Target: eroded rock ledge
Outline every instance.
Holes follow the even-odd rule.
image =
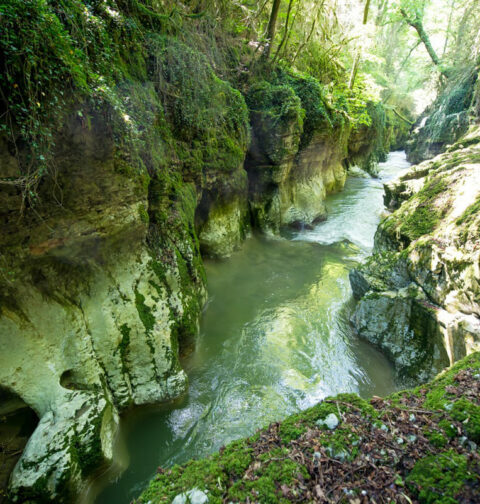
[[[442,155],[414,167],[399,179],[385,186],[385,203],[394,212],[381,223],[375,237],[374,255],[362,266],[351,272],[350,278],[355,297],[360,300],[352,319],[353,324],[360,335],[383,349],[395,364],[398,378],[404,382],[425,381],[446,366],[480,348],[480,132],[478,126],[474,126],[469,133]]]

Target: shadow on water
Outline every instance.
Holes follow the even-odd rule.
[[[392,153],[381,169],[382,179],[349,177],[344,191],[327,199],[329,219],[312,230],[301,230],[285,239],[252,238],[227,262],[206,261],[209,297],[196,349],[183,363],[191,382],[188,394],[177,402],[152,408],[134,410],[123,418],[117,459],[126,469],[120,477],[104,476],[93,491],[99,504],[126,504],[141,493],[158,466],[168,466],[211,453],[229,441],[251,434],[261,427],[314,404],[326,396],[344,392],[356,392],[365,397],[390,393],[395,388],[391,366],[377,350],[356,338],[349,324],[349,318],[354,307],[347,272],[371,251],[373,236],[383,210],[383,182],[408,166],[402,153]]]

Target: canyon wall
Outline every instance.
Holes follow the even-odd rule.
[[[374,253],[361,267],[352,271],[350,277],[354,295],[359,301],[352,321],[360,336],[380,347],[395,364],[397,376],[402,383],[413,383],[430,378],[446,366],[480,348],[480,255],[479,242],[480,220],[480,129],[475,120],[467,133],[444,153],[413,167],[397,180],[385,186],[385,204],[394,212],[380,224],[376,234]]]

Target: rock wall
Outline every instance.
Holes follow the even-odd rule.
[[[194,186],[164,187],[162,191],[171,190],[169,198],[151,192],[159,181],[150,178],[146,172],[132,173],[117,156],[107,112],[90,111],[91,123],[87,129],[79,117],[70,120],[57,142],[56,176],[45,179],[38,190],[38,203],[33,210],[26,208],[24,218],[19,213],[22,203],[21,193],[13,186],[3,186],[0,198],[0,219],[2,226],[0,313],[0,384],[20,396],[39,416],[40,422],[12,475],[11,492],[15,500],[36,499],[59,502],[76,492],[89,474],[111,458],[119,411],[129,406],[154,403],[178,396],[186,390],[187,379],[177,360],[183,333],[192,336],[192,324],[196,324],[205,294],[204,277],[197,244],[184,222],[192,223],[196,199]],[[168,229],[158,215],[158,201],[169,207]],[[14,158],[6,166],[15,167]]]
[[[260,136],[254,128],[252,145],[247,160],[247,169],[249,174],[250,188],[249,196],[253,221],[257,227],[268,233],[278,233],[281,227],[287,226],[296,227],[308,226],[327,218],[324,202],[326,195],[342,189],[346,179],[347,172],[342,163],[346,156],[346,140],[348,136],[339,131],[316,132],[306,148],[297,151],[299,139],[290,133],[274,131],[286,153],[275,165],[269,157]]]
[[[324,202],[326,194],[341,190],[344,185],[347,173],[344,161],[348,157],[347,144],[351,130],[350,125],[341,118],[336,124],[325,112],[323,116],[317,111],[313,128],[313,111],[308,109],[301,92],[294,91],[296,83],[289,87],[264,83],[251,90],[247,100],[251,111],[252,139],[245,164],[249,180],[249,199],[253,222],[255,226],[267,233],[277,233],[284,226],[297,227],[309,226],[327,217]],[[312,84],[298,77],[298,82],[306,87]]]
[[[413,163],[418,163],[431,158],[443,152],[447,146],[452,145],[467,132],[473,114],[475,118],[474,106],[476,92],[478,95],[478,68],[470,68],[455,78],[451,79],[435,101],[424,111],[415,124],[410,139],[406,145],[407,159]]]
[[[480,227],[480,128],[474,125],[471,131],[445,153],[414,167],[396,181],[386,185],[385,203],[394,212],[381,223],[376,233],[374,254],[363,266],[351,272],[350,277],[355,297],[360,300],[352,319],[353,324],[360,335],[383,349],[395,364],[399,380],[408,383],[427,379],[449,364],[480,348],[480,252],[478,239]]]

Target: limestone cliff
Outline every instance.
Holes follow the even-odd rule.
[[[21,196],[15,188],[4,189],[1,194],[2,250],[2,284],[0,302],[0,384],[20,396],[39,416],[40,422],[12,476],[12,493],[19,498],[33,497],[58,500],[67,497],[94,468],[111,459],[119,409],[132,405],[153,403],[177,396],[186,390],[187,379],[178,362],[178,347],[183,335],[192,337],[204,295],[204,277],[197,244],[189,229],[195,207],[195,188],[186,184],[177,189],[167,180],[151,179],[146,172],[129,172],[123,160],[117,158],[113,136],[105,117],[109,113],[89,111],[91,122],[87,129],[78,117],[71,119],[59,138],[56,159],[57,175],[43,182],[38,194],[40,204],[20,218]],[[159,218],[159,203],[168,208],[168,223]],[[155,192],[160,182],[166,186]]]
[[[477,86],[479,67],[469,68],[455,77],[452,77],[434,102],[420,116],[413,127],[412,133],[406,145],[407,159],[413,163],[417,163],[433,157],[444,151],[446,147],[453,144],[467,132],[471,119],[471,115],[475,116],[475,102],[478,108],[478,84]]]
[[[251,111],[252,139],[245,164],[249,178],[249,197],[253,221],[256,226],[268,233],[277,233],[281,227],[310,225],[327,217],[324,202],[326,194],[343,189],[346,177],[346,169],[343,162],[347,157],[347,143],[352,127],[338,111],[331,113],[325,107],[317,82],[302,77],[281,75],[280,82],[262,82],[252,87],[247,97],[247,102]],[[308,101],[311,95],[316,96],[316,102]]]
[[[383,349],[395,364],[399,380],[409,382],[427,379],[447,365],[480,348],[480,251],[479,246],[480,212],[480,131],[478,125],[445,153],[414,167],[396,181],[387,185],[385,202],[394,212],[381,223],[376,234],[374,254],[363,266],[351,272],[350,278],[355,297],[361,299],[351,320],[360,335]]]

